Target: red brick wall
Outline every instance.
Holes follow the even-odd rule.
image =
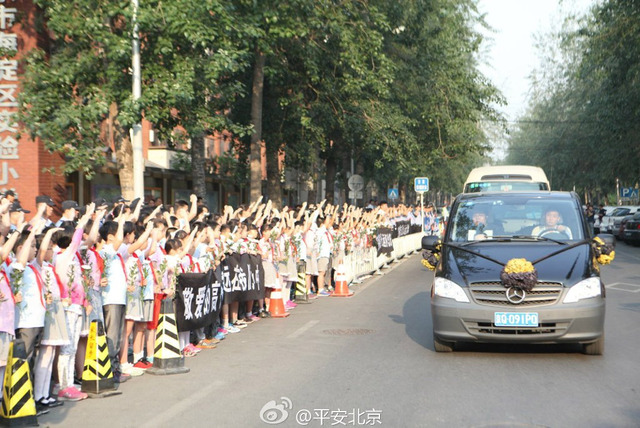
[[[23,134],[19,140],[16,148],[0,147],[0,189],[15,189],[23,206],[27,209],[34,211],[35,205],[35,196],[46,193],[60,203],[59,191],[64,190],[65,182],[64,176],[41,172],[45,168],[53,166],[59,166],[65,161],[58,155],[52,155],[45,150],[43,143],[39,141],[35,142]],[[16,113],[17,107],[12,102],[19,94],[19,81],[24,69],[23,59],[26,53],[45,40],[35,32],[35,18],[37,10],[32,0],[5,0],[0,6],[4,11],[0,15],[5,17],[4,22],[0,22],[0,35],[4,43],[17,43],[18,53],[12,57],[1,58],[2,61],[17,61],[17,68],[9,67],[9,74],[3,70],[0,75],[0,112]],[[18,135],[13,129],[7,130],[5,125],[0,133],[0,143]]]

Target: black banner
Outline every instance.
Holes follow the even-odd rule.
[[[176,319],[178,327],[178,331],[188,331],[209,325],[215,321],[222,306],[224,292],[219,279],[211,269],[205,273],[184,273],[179,275],[177,279],[176,294]]]
[[[222,262],[219,268],[221,271],[221,281],[225,294],[224,304],[240,301],[255,300],[264,298],[264,271],[260,256],[245,254],[241,255],[237,254],[230,254]]]
[[[382,254],[390,255],[393,252],[392,229],[384,227],[379,227],[377,230],[376,242],[377,244],[377,254],[378,256]]]
[[[411,228],[411,224],[409,220],[402,220],[404,221],[400,221],[396,222],[395,226],[397,231],[397,238],[402,237],[410,234]]]

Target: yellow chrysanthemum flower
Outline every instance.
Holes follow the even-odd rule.
[[[514,273],[521,273],[532,272],[535,270],[531,262],[523,258],[518,259],[512,259],[508,261],[504,269],[505,272],[509,274]]]

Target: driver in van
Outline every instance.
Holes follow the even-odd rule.
[[[570,228],[562,224],[562,217],[560,213],[557,209],[552,208],[545,211],[544,216],[544,224],[535,227],[532,231],[532,236],[538,236],[542,237],[546,235],[554,233],[558,233],[566,235],[570,239],[572,239],[572,234]]]

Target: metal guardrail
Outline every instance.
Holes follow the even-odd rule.
[[[376,248],[372,247],[364,249],[359,247],[344,257],[342,268],[346,277],[347,284],[363,276],[372,274],[378,271],[387,265],[412,253],[421,249],[421,239],[424,235],[421,233],[415,233],[399,238],[393,239],[393,252],[388,256],[384,254],[378,256]]]

